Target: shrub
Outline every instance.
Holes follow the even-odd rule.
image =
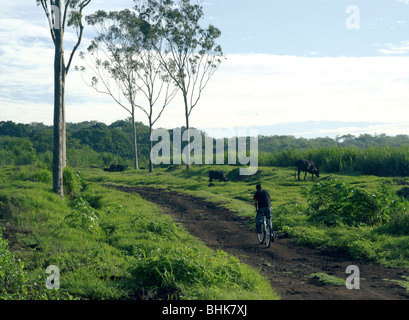
[[[27,292],[27,282],[26,275],[22,261],[16,260],[13,254],[9,251],[7,242],[1,238],[3,237],[0,232],[0,299],[11,299],[15,297],[19,297],[24,296]]]
[[[307,210],[312,220],[316,222],[323,223],[328,226],[337,225],[347,225],[351,226],[366,225],[370,226],[381,225],[390,221],[391,217],[402,210],[405,210],[405,204],[403,200],[398,197],[396,193],[384,184],[379,186],[377,193],[367,191],[362,188],[356,187],[352,187],[336,179],[332,179],[327,181],[318,183],[306,191],[309,206]]]
[[[397,212],[397,213],[393,215],[390,221],[384,226],[378,229],[378,232],[383,233],[401,236],[405,236],[409,235],[409,213],[407,212]]]
[[[74,199],[72,205],[73,209],[71,213],[65,217],[65,220],[68,225],[73,228],[78,228],[87,231],[93,231],[97,229],[98,225],[98,218],[97,214],[89,204],[88,202],[84,200],[80,197]]]
[[[71,168],[69,167],[65,167],[63,173],[64,193],[69,197],[72,199],[79,196],[83,188],[80,175]]]
[[[28,139],[22,138],[10,137],[6,137],[2,136],[0,139],[0,165],[24,165],[35,164],[38,160],[35,150],[32,143]]]
[[[52,173],[47,169],[40,169],[33,174],[32,179],[37,182],[47,183],[51,183],[52,181]]]

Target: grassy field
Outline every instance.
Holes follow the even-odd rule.
[[[102,170],[85,172],[82,177],[66,173],[65,178],[75,180],[67,184],[67,198],[63,201],[51,191],[50,175],[45,169],[31,166],[11,167],[0,167],[0,224],[5,240],[0,237],[0,291],[0,299],[218,299],[279,299],[266,280],[255,271],[224,252],[214,252],[190,235],[170,218],[162,214],[159,208],[135,195],[126,194],[101,187],[97,182],[101,180],[108,181]],[[45,286],[47,266],[58,266],[60,273],[60,290],[47,290]],[[138,174],[130,171],[128,179]],[[124,177],[118,174],[118,179]]]
[[[130,170],[120,173],[110,173],[97,169],[84,169],[80,171],[87,180],[101,184],[110,183],[121,185],[155,187],[183,192],[203,197],[210,201],[218,203],[236,212],[240,215],[253,216],[254,212],[253,196],[256,191],[255,187],[257,183],[261,183],[265,189],[269,191],[272,198],[272,206],[276,209],[282,208],[303,207],[307,206],[307,200],[303,193],[308,188],[317,183],[320,179],[311,180],[310,174],[305,181],[298,181],[295,177],[295,170],[290,168],[261,167],[255,176],[239,176],[237,168],[229,166],[218,166],[217,169],[226,172],[229,182],[213,182],[215,187],[209,187],[208,171],[216,169],[210,166],[200,166],[194,167],[188,172],[181,166],[168,169],[157,169],[152,174],[145,170],[136,171]],[[329,179],[340,179],[350,184],[374,191],[380,183],[391,179],[372,176],[324,174],[320,178]],[[398,191],[399,185],[390,185]]]
[[[99,183],[114,183],[120,185],[158,187],[196,195],[225,206],[240,215],[254,217],[254,207],[252,199],[256,184],[260,182],[271,194],[274,213],[273,218],[273,225],[282,235],[295,238],[298,244],[313,247],[324,247],[338,251],[356,259],[363,259],[387,266],[409,267],[409,205],[404,198],[397,196],[397,191],[405,191],[409,182],[406,178],[384,178],[373,176],[366,176],[354,173],[340,175],[323,173],[320,178],[311,179],[311,175],[307,176],[307,181],[297,181],[293,168],[260,167],[257,175],[250,177],[240,177],[236,168],[228,166],[219,166],[218,170],[224,170],[230,182],[215,182],[215,187],[208,187],[208,171],[215,168],[210,166],[197,166],[188,171],[178,166],[167,169],[158,169],[152,173],[145,171],[128,171],[121,173],[106,173],[96,169],[82,171],[87,180]],[[330,199],[331,190],[337,190]],[[317,200],[322,202],[317,210]]]
[[[294,169],[261,167],[257,175],[250,177],[239,176],[237,167],[224,166],[216,167],[227,174],[228,182],[214,182],[215,187],[209,187],[208,171],[216,169],[211,166],[193,166],[189,172],[182,167],[157,168],[154,172],[129,170],[121,173],[109,173],[99,169],[85,169],[67,170],[64,178],[68,181],[65,202],[51,192],[51,172],[40,166],[2,166],[0,170],[0,222],[5,240],[0,238],[0,265],[6,266],[0,274],[0,299],[258,299],[279,299],[264,277],[224,252],[214,252],[192,237],[154,204],[144,201],[140,196],[103,188],[104,184],[163,188],[196,195],[221,205],[243,216],[255,217],[252,196],[259,181],[270,192],[272,199],[274,228],[283,236],[292,237],[301,245],[316,247],[326,247],[357,259],[366,259],[383,265],[409,267],[409,219],[407,201],[397,196],[396,191],[404,191],[409,182],[404,178],[380,178],[375,176],[322,174],[321,179],[296,181]],[[59,266],[61,278],[61,290],[45,290],[46,267],[51,265]]]

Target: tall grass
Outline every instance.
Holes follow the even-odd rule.
[[[263,166],[294,167],[296,159],[307,159],[312,160],[321,171],[329,173],[343,173],[357,171],[365,175],[388,176],[409,176],[409,146],[393,147],[384,146],[386,147],[373,147],[366,149],[362,149],[355,147],[325,147],[313,149],[301,150],[296,150],[292,149],[268,154],[260,152],[259,164]]]

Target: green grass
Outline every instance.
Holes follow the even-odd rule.
[[[155,205],[145,201],[138,195],[124,193],[103,187],[90,180],[98,180],[106,175],[90,179],[84,174],[82,191],[79,196],[63,201],[51,191],[50,182],[38,182],[33,177],[39,169],[32,167],[0,167],[0,224],[9,243],[4,242],[3,252],[13,252],[7,255],[11,271],[2,277],[8,281],[22,274],[21,284],[25,292],[10,287],[0,298],[7,299],[70,299],[74,298],[89,299],[279,299],[268,282],[256,271],[241,263],[235,258],[223,252],[215,252],[209,249],[166,215]],[[60,290],[45,290],[46,266],[56,265],[60,272]]]
[[[323,273],[314,273],[307,277],[308,278],[318,282],[320,284],[326,286],[345,286],[345,279],[339,278],[340,277],[333,276]]]
[[[156,168],[153,173],[143,170],[138,171],[130,170],[120,173],[108,173],[98,169],[90,169],[81,171],[88,180],[100,183],[108,182],[120,185],[153,187],[173,190],[203,197],[209,201],[218,203],[236,212],[240,215],[253,216],[254,209],[253,198],[256,184],[260,182],[271,193],[273,208],[277,209],[283,207],[308,205],[302,193],[303,189],[310,187],[317,182],[317,178],[313,181],[309,175],[306,182],[295,180],[295,169],[268,167],[262,167],[258,169],[262,172],[253,177],[244,177],[242,181],[214,182],[215,187],[208,187],[208,171],[215,170],[214,166],[193,166],[188,173],[182,165],[171,170]],[[339,177],[354,185],[363,186],[369,190],[376,190],[377,184],[387,179],[371,176],[351,176],[327,175],[323,177]],[[234,167],[223,165],[216,168],[227,173],[238,170]]]
[[[344,254],[349,257],[356,259],[364,259],[387,266],[409,267],[409,216],[405,208],[394,214],[380,224],[370,225],[359,224],[352,226],[340,223],[330,226],[324,224],[318,220],[312,220],[306,195],[318,182],[322,183],[336,179],[350,186],[352,191],[355,188],[364,190],[366,194],[377,193],[380,185],[384,184],[394,192],[408,185],[408,180],[402,177],[396,178],[392,177],[384,178],[373,176],[366,176],[355,173],[345,174],[327,174],[323,172],[320,179],[311,180],[311,175],[307,176],[307,181],[298,181],[295,177],[295,172],[293,168],[259,167],[260,173],[253,177],[244,177],[241,181],[214,182],[215,187],[208,187],[208,171],[214,170],[215,166],[193,166],[189,172],[182,166],[174,166],[171,170],[158,168],[152,173],[142,170],[138,171],[130,170],[120,173],[107,173],[97,169],[84,170],[83,174],[88,180],[100,183],[108,182],[120,185],[154,187],[174,190],[202,197],[209,201],[217,203],[243,216],[254,217],[254,207],[252,198],[255,191],[255,185],[260,182],[271,193],[273,210],[273,227],[283,235],[293,238],[300,245],[314,247],[326,247]],[[223,170],[228,176],[235,177],[235,171],[238,167],[225,166],[217,166],[217,170]],[[355,211],[356,218],[361,214]],[[253,219],[249,220],[253,228]]]
[[[187,172],[184,167],[156,168],[154,172],[129,170],[121,173],[109,173],[99,169],[81,169],[80,176],[70,171],[69,178],[76,190],[63,201],[51,191],[50,175],[43,166],[2,166],[0,170],[0,222],[4,236],[11,239],[2,248],[11,270],[2,280],[20,278],[18,287],[8,286],[8,292],[2,294],[3,299],[74,299],[279,299],[263,276],[226,253],[213,251],[191,236],[155,205],[145,201],[138,194],[128,194],[103,187],[104,184],[153,187],[173,190],[198,196],[227,208],[242,216],[254,217],[253,196],[256,184],[261,183],[272,195],[273,225],[280,235],[293,238],[300,246],[325,247],[355,259],[363,259],[389,266],[409,267],[409,217],[404,205],[396,212],[388,211],[385,219],[378,220],[373,224],[348,224],[336,219],[331,225],[325,213],[336,208],[336,215],[349,205],[321,207],[328,211],[318,211],[320,219],[316,219],[308,197],[320,181],[322,185],[335,179],[347,184],[349,192],[355,188],[362,188],[366,195],[378,192],[378,187],[384,182],[394,192],[409,184],[405,178],[380,178],[375,176],[322,174],[321,179],[299,181],[295,179],[294,169],[262,167],[255,177],[238,177],[237,167],[221,166],[216,168],[225,171],[231,180],[227,182],[214,182],[214,187],[208,187],[208,171],[215,170],[215,166],[194,166]],[[50,265],[59,266],[61,276],[61,291],[45,290],[45,268]],[[341,197],[339,201],[351,201],[357,198]],[[254,228],[254,220],[250,219],[250,226]],[[80,189],[75,178],[82,184]]]
[[[409,292],[409,277],[403,276],[401,277],[405,280],[396,280],[384,279],[384,281],[389,281],[393,282],[397,284],[403,288],[407,291]]]

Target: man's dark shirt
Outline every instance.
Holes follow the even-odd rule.
[[[263,190],[258,190],[254,195],[254,200],[257,201],[258,201],[258,208],[269,207],[271,207],[271,199],[269,194],[268,191],[261,189]]]

